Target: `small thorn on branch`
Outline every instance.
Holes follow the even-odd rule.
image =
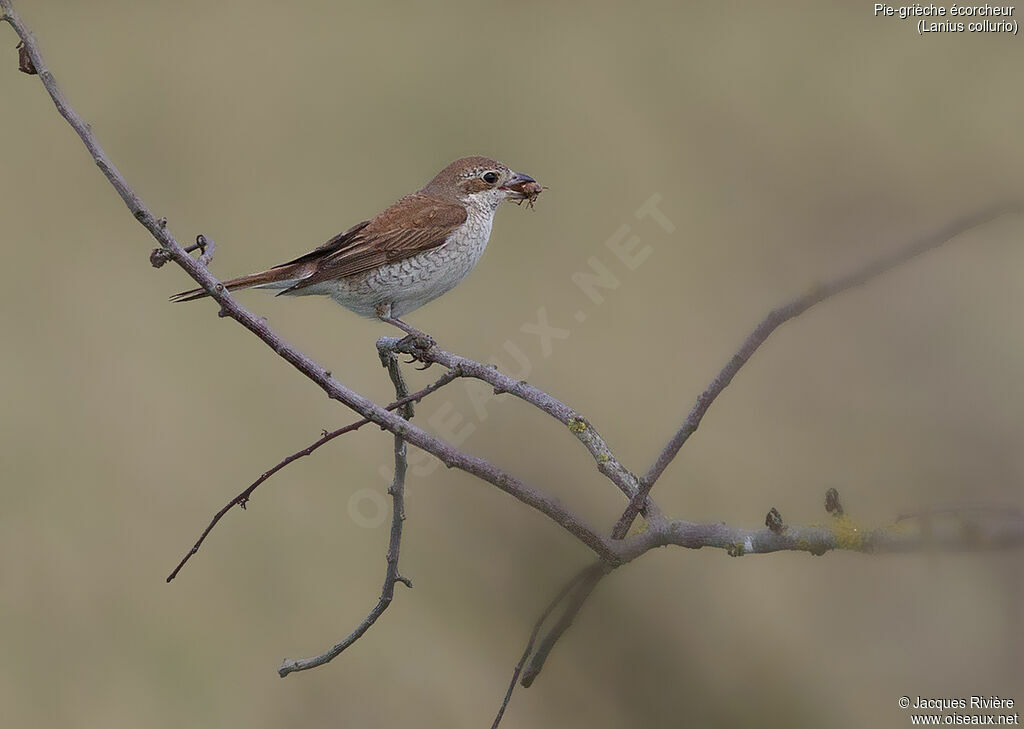
[[[844,516],[844,511],[840,501],[839,495],[837,489],[833,488],[829,488],[825,497],[825,507],[826,511],[836,517]]]

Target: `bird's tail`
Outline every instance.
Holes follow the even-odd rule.
[[[286,288],[296,281],[296,266],[286,265],[269,269],[264,271],[243,276],[223,282],[224,287],[230,291],[255,287]],[[175,294],[169,298],[171,302],[182,302],[200,299],[209,295],[203,288],[197,288]]]

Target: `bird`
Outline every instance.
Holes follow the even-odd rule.
[[[477,264],[488,244],[495,212],[503,201],[527,202],[531,208],[543,188],[529,175],[512,171],[507,165],[484,156],[468,156],[450,163],[419,191],[406,195],[374,217],[356,224],[304,255],[268,269],[222,282],[227,291],[251,288],[279,290],[278,296],[325,295],[360,316],[377,318],[412,335],[421,334],[400,318],[453,289]],[[210,295],[199,287],[170,296],[172,302],[192,301]]]

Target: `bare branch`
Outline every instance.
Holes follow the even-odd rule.
[[[760,323],[700,396],[679,429],[664,448],[643,478],[643,485],[623,514],[616,526],[615,533],[619,539],[627,532],[642,503],[662,474],[689,438],[698,428],[705,414],[717,398],[756,351],[778,327],[831,297],[865,283],[871,279],[913,258],[938,247],[969,230],[1007,214],[1021,212],[1021,203],[1013,202],[996,205],[957,220],[930,235],[899,248],[870,262],[857,270],[815,287],[805,294],[774,310]]]
[[[593,528],[557,501],[528,486],[515,477],[484,459],[470,455],[397,416],[334,379],[328,370],[289,344],[268,326],[267,322],[239,304],[218,279],[183,249],[164,224],[153,215],[108,158],[89,127],[68,103],[47,66],[31,33],[14,11],[10,0],[0,0],[3,17],[17,32],[41,80],[60,112],[80,137],[95,161],[135,217],[168,253],[173,261],[189,274],[220,306],[220,316],[230,317],[253,333],[277,354],[326,392],[331,399],[337,400],[363,417],[440,459],[447,467],[460,469],[480,478],[547,516],[607,561],[617,562],[616,549]]]
[[[393,481],[388,491],[393,500],[393,513],[384,584],[378,602],[367,616],[351,634],[321,655],[304,659],[286,659],[278,671],[280,678],[294,672],[311,669],[331,661],[362,636],[386,610],[392,601],[396,583],[401,582],[411,588],[411,582],[399,573],[398,567],[403,525],[405,519],[404,490],[407,467],[406,446],[401,436],[395,434],[394,443],[395,473]],[[397,359],[394,354],[382,359],[393,381],[398,401],[406,401],[400,406],[403,417],[412,417],[412,406],[407,386],[401,374]]]
[[[819,556],[834,550],[874,553],[947,550],[952,551],[1005,549],[1024,545],[1024,512],[1013,507],[951,507],[923,509],[914,514],[901,514],[890,524],[871,528],[853,519],[839,507],[839,496],[834,488],[827,491],[825,508],[833,517],[830,525],[798,526],[784,524],[776,509],[770,510],[765,529],[753,530],[734,527],[721,523],[706,524],[676,520],[651,523],[646,531],[624,542],[623,565],[658,547],[679,546],[695,549],[707,547],[723,549],[733,557],[782,551],[800,551]],[[605,564],[605,569],[592,577],[593,584],[580,584],[561,620],[546,634],[523,676],[522,685],[527,688],[540,672],[549,653],[569,627],[600,578],[616,567]]]
[[[216,513],[193,547],[182,559],[166,579],[166,583],[172,581],[189,560],[196,554],[207,537],[220,520],[235,506],[245,509],[247,504],[256,488],[290,464],[311,454],[325,444],[340,436],[354,431],[371,422],[369,419],[364,418],[330,432],[324,432],[322,437],[310,445],[288,456],[263,474]],[[460,376],[458,370],[453,369],[448,371],[432,384],[415,393],[401,398],[387,405],[386,409],[391,411],[420,400],[444,386]]]
[[[1024,545],[1024,516],[1009,508],[1000,513],[988,513],[971,516],[967,510],[954,512],[938,511],[920,516],[910,517],[879,527],[868,527],[845,515],[834,515],[830,525],[802,526],[787,525],[777,533],[768,528],[753,530],[734,527],[721,523],[697,523],[680,520],[670,521],[660,527],[652,528],[625,542],[624,561],[630,561],[656,547],[673,545],[696,549],[707,547],[722,549],[732,556],[774,553],[780,551],[798,551],[818,555],[835,550],[869,553],[896,553],[929,550],[961,551],[1002,549]]]
[[[378,340],[378,346],[408,354],[425,363],[437,363],[449,368],[457,368],[466,376],[486,382],[493,386],[496,394],[510,394],[530,404],[559,421],[587,448],[597,464],[598,470],[610,480],[628,497],[633,498],[638,492],[640,487],[637,477],[622,465],[592,424],[578,412],[549,394],[521,380],[516,380],[494,368],[433,346],[428,348],[418,347],[415,339],[385,337]],[[653,503],[646,503],[644,511],[650,510],[648,518],[657,520],[661,513]]]

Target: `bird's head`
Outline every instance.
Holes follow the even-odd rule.
[[[535,200],[542,188],[532,177],[513,171],[500,162],[481,156],[473,156],[457,160],[446,167],[424,188],[423,192],[458,200],[464,203],[494,210],[505,200]]]

